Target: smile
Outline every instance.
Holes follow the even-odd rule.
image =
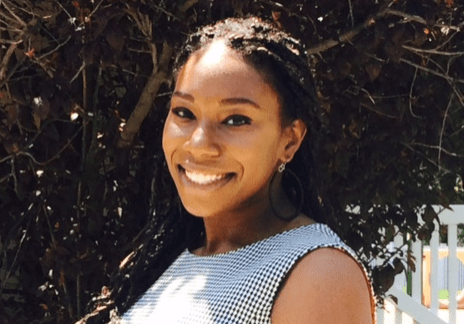
[[[210,184],[217,181],[221,180],[227,175],[225,174],[205,174],[193,171],[191,171],[185,170],[185,174],[188,179],[193,182],[197,184],[204,185]]]

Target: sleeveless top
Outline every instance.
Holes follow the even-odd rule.
[[[225,253],[206,256],[197,256],[186,249],[163,274],[121,318],[122,324],[145,324],[149,323],[178,324],[260,324],[271,323],[271,312],[278,291],[283,281],[295,263],[309,252],[322,247],[333,247],[343,251],[355,259],[363,270],[370,287],[371,299],[371,306],[374,305],[372,288],[365,269],[357,259],[355,254],[328,226],[321,224],[311,224],[286,231],[236,250]],[[374,324],[376,312],[372,312]]]

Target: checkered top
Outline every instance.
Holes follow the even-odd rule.
[[[333,247],[343,250],[356,259],[354,252],[340,240],[333,231],[323,224],[314,224],[293,229],[230,252],[208,256],[196,256],[186,249],[165,272],[121,318],[123,324],[145,324],[149,323],[178,324],[217,324],[221,323],[250,324],[270,323],[271,310],[278,290],[286,275],[297,261],[309,252],[321,247]]]

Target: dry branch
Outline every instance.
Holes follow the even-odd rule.
[[[173,50],[172,47],[165,42],[163,48],[159,62],[159,70],[155,65],[152,74],[148,80],[136,106],[129,118],[122,132],[118,145],[120,147],[126,147],[132,144],[133,139],[139,131],[143,121],[148,114],[160,87],[166,80],[169,71],[167,71]]]
[[[6,73],[8,65],[8,63],[17,46],[23,41],[21,40],[18,41],[13,43],[9,46],[9,47],[0,65],[0,81],[4,79],[6,77]]]
[[[137,104],[134,110],[131,114],[122,132],[118,143],[118,147],[126,147],[132,144],[134,138],[139,131],[142,123],[148,114],[160,87],[166,80],[168,76],[168,71],[167,71],[173,52],[173,48],[165,41],[163,45],[163,49],[159,61],[157,58],[156,46],[150,43],[152,58],[154,65],[152,73],[146,84]],[[151,38],[151,22],[147,16],[140,17],[131,10],[127,10],[128,14],[133,18],[144,35]],[[179,13],[183,14],[199,1],[197,0],[187,0],[179,9]]]
[[[413,152],[418,154],[437,168],[437,169],[442,170],[447,173],[452,173],[451,171],[442,167],[422,152],[414,149],[411,145],[406,143],[402,143],[404,146]],[[425,145],[421,145],[419,146],[423,146]]]
[[[338,40],[330,39],[307,50],[308,55],[314,54],[318,54],[330,49],[342,43],[348,42],[364,30],[371,26],[375,24],[376,19],[380,18],[384,16],[388,13],[388,10],[382,10],[374,16],[368,18],[360,25],[344,33],[338,37]]]
[[[459,154],[452,152],[449,151],[438,145],[432,145],[421,143],[410,143],[410,145],[419,146],[425,147],[431,149],[438,150],[450,156],[455,157],[463,157],[464,155],[464,154]]]
[[[157,4],[152,4],[153,7],[160,11],[164,13],[168,16],[174,19],[174,20],[181,21],[181,19],[177,17],[176,16],[165,9],[161,7],[156,5]]]
[[[3,0],[2,3],[3,5],[7,10],[15,19],[20,25],[24,27],[28,25],[20,18],[20,17],[16,15],[12,9],[7,5],[7,1]]]
[[[40,60],[41,60],[47,56],[52,54],[57,51],[63,46],[67,44],[71,38],[71,36],[68,36],[66,40],[63,42],[57,45],[55,48],[48,52],[42,55],[37,59]]]
[[[430,54],[434,54],[446,56],[459,56],[464,55],[464,53],[463,51],[453,52],[439,51],[432,49],[425,49],[417,48],[405,45],[403,45],[403,48],[407,49],[413,52]]]
[[[441,133],[440,131],[439,143],[438,148],[439,146],[438,153],[438,160],[439,170],[441,170],[441,155],[443,148],[442,150],[443,137],[445,128],[446,120],[448,117],[448,113],[454,98],[454,92],[450,97],[443,119]]]
[[[405,21],[415,21],[425,25],[427,25],[427,23],[425,19],[419,16],[414,15],[410,15],[402,11],[391,9],[386,9],[385,12],[386,14],[400,17],[404,18]]]
[[[413,62],[410,61],[403,58],[400,58],[400,61],[407,64],[427,72],[443,78],[449,81],[459,83],[464,83],[464,79],[457,79],[450,76],[422,66]]]
[[[400,11],[387,8],[379,11],[376,15],[372,16],[365,20],[365,22],[358,26],[346,32],[339,36],[338,40],[332,39],[326,41],[313,47],[308,49],[307,52],[309,55],[313,54],[317,54],[321,53],[342,43],[348,42],[351,40],[361,32],[371,26],[375,24],[376,20],[383,17],[388,15],[402,17],[404,20],[404,22],[413,21],[426,25],[428,23],[421,16],[410,15]],[[445,26],[452,29],[459,29],[459,27],[451,26]],[[450,55],[460,55],[458,54],[447,54]],[[407,49],[413,50],[413,48],[409,48]]]
[[[197,3],[198,3],[199,0],[187,0],[179,9],[180,12],[184,13],[194,5]]]

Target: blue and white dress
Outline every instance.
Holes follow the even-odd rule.
[[[277,294],[286,276],[298,260],[313,250],[323,247],[332,247],[342,250],[357,260],[355,253],[328,227],[322,224],[313,224],[289,230],[236,250],[225,253],[208,256],[197,256],[186,249],[164,273],[121,318],[122,324],[153,324],[158,323],[171,324],[269,324],[273,305]],[[371,286],[371,303],[374,303]],[[358,262],[360,266],[368,277],[362,264]]]

